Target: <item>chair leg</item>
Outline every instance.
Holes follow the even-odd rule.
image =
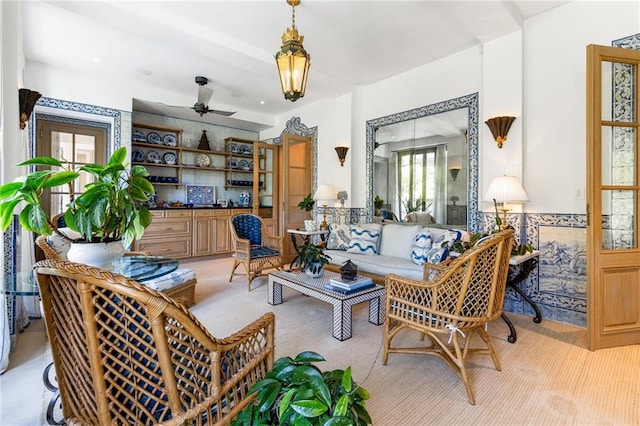
[[[475,398],[474,393],[469,380],[464,354],[462,349],[460,346],[457,336],[453,335],[453,342],[456,358],[453,362],[456,366],[459,371],[460,375],[465,387],[468,397],[470,404],[475,405]],[[466,337],[469,339],[470,335]],[[466,341],[465,344],[466,347]]]
[[[497,354],[492,344],[489,336],[485,330],[482,327],[478,329],[478,333],[482,339],[485,343],[488,349],[494,363],[494,365],[497,371],[501,371],[501,365]]]
[[[229,282],[231,282],[233,278],[234,273],[238,266],[239,266],[240,262],[238,262],[235,258],[234,261],[234,265],[231,272],[229,280]]]

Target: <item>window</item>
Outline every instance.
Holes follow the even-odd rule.
[[[83,165],[92,163],[105,164],[106,158],[106,147],[105,143],[106,133],[104,129],[44,120],[38,120],[38,129],[37,156],[49,156],[70,162],[73,169],[77,169]],[[50,211],[52,216],[62,212],[72,197],[67,186],[51,188],[44,206]],[[76,180],[73,192],[76,196],[86,184],[94,180],[90,174],[82,173],[80,179]]]
[[[400,204],[401,217],[405,217],[407,213],[414,211],[429,211],[433,203],[435,191],[436,181],[435,177],[436,161],[436,148],[429,148],[412,151],[398,152],[398,180],[399,184],[398,193]]]

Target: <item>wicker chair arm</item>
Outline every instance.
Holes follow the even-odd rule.
[[[248,256],[250,252],[251,245],[249,240],[236,237],[232,238],[232,240],[233,248],[232,246],[232,251],[240,252],[244,252]]]
[[[441,264],[425,263],[423,270],[423,281],[435,281],[448,269],[449,265],[447,264]]]
[[[280,236],[274,236],[269,234],[265,234],[263,237],[263,244],[268,247],[277,250],[281,252],[283,251],[283,245],[284,237]]]

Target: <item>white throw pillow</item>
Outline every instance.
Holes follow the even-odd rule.
[[[447,246],[443,247],[433,247],[427,254],[427,262],[436,264],[440,263],[445,260],[448,256],[449,252],[449,248]]]
[[[422,226],[412,225],[389,224],[384,226],[381,235],[380,247],[379,252],[380,255],[397,257],[404,259],[410,259],[411,257],[412,245],[417,234],[423,230]]]
[[[427,256],[433,245],[431,234],[426,228],[421,231],[415,237],[412,245],[411,258],[414,263],[418,265],[424,265],[427,260]]]
[[[351,226],[351,239],[348,246],[347,251],[351,252],[374,255],[378,253],[378,242],[380,237],[381,225],[375,226],[371,226],[377,224],[368,224],[364,226],[359,226],[355,225]]]

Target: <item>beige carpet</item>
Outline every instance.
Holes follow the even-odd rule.
[[[367,304],[357,305],[353,315],[353,337],[343,343],[331,336],[331,310],[329,305],[284,288],[284,303],[276,306],[267,304],[267,281],[265,277],[254,280],[251,293],[247,292],[245,279],[237,276],[232,283],[227,283],[231,260],[184,262],[196,270],[198,281],[196,296],[197,304],[191,310],[215,336],[224,337],[264,312],[273,311],[276,316],[276,357],[293,356],[304,350],[314,350],[327,358],[324,369],[352,367],[356,381],[370,392],[372,397],[367,406],[376,425],[426,425],[435,424],[518,425],[522,424],[543,425],[640,425],[640,346],[632,346],[591,352],[585,348],[585,329],[550,321],[534,324],[529,317],[510,315],[518,331],[518,339],[515,345],[507,342],[508,329],[501,320],[493,322],[488,329],[498,350],[503,368],[501,372],[495,370],[489,356],[477,356],[470,359],[470,373],[477,400],[476,406],[469,405],[463,384],[445,363],[434,357],[396,354],[390,356],[387,366],[380,364],[383,327],[368,323]],[[418,334],[408,333],[401,338],[412,343],[418,341]]]
[[[478,356],[470,359],[470,374],[477,401],[475,406],[469,405],[463,384],[445,364],[437,358],[413,355],[390,355],[388,366],[382,366],[380,349],[383,327],[369,324],[366,303],[354,309],[353,337],[341,343],[331,336],[331,309],[328,305],[284,288],[284,304],[272,306],[267,303],[267,280],[259,277],[253,284],[254,290],[248,293],[245,280],[239,276],[229,283],[230,259],[182,262],[184,266],[195,268],[197,276],[196,304],[191,310],[214,335],[223,338],[268,310],[276,314],[276,356],[293,356],[304,350],[313,350],[325,356],[324,369],[353,367],[355,380],[372,394],[367,406],[376,425],[640,425],[640,345],[591,352],[585,349],[585,329],[542,319],[542,324],[534,324],[529,317],[510,315],[518,330],[518,340],[514,345],[507,342],[508,329],[501,320],[491,323],[489,330],[501,359],[503,371],[496,372],[488,356]],[[45,424],[43,412],[52,394],[42,386],[41,375],[50,358],[42,321],[38,319],[20,335],[16,352],[12,353],[9,370],[0,377],[0,425],[30,425]],[[408,333],[401,338],[413,344],[419,340],[417,334]]]

